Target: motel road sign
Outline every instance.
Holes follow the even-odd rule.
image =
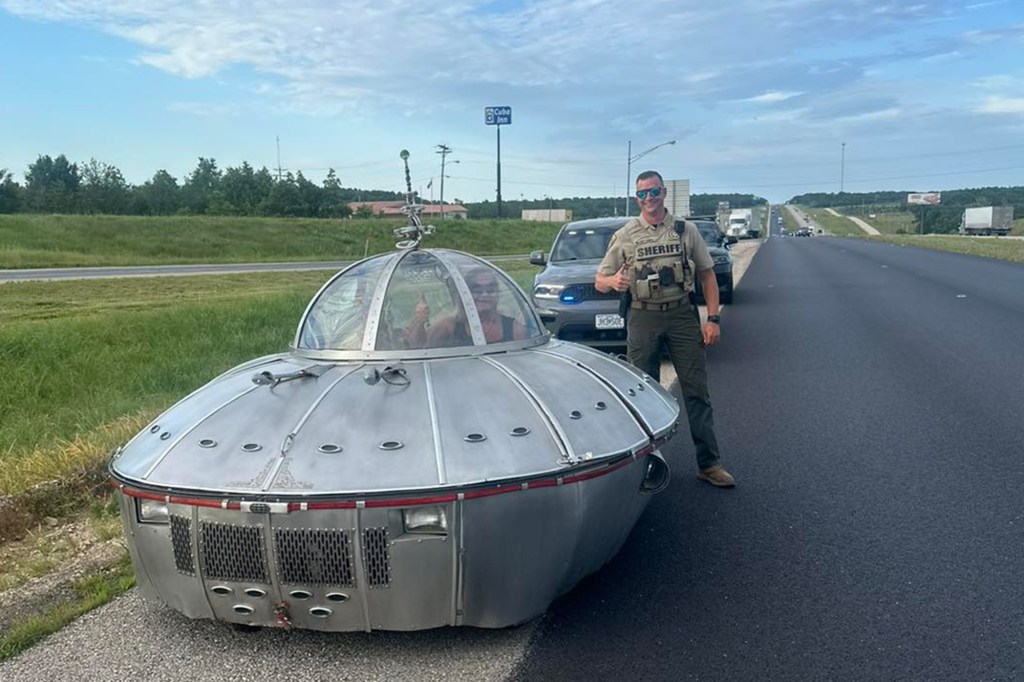
[[[485,125],[510,125],[512,118],[512,110],[510,106],[496,106],[492,107],[485,107]]]

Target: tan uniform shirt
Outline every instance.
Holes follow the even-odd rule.
[[[694,224],[688,220],[681,240],[674,228],[675,218],[667,211],[664,220],[656,225],[651,225],[641,216],[631,219],[612,236],[606,253],[597,270],[601,275],[613,275],[625,262],[634,301],[661,303],[678,301],[695,289],[694,279],[696,271],[711,269],[714,265],[706,244]],[[668,286],[638,286],[638,279],[647,265],[647,271],[656,274],[664,268],[674,268],[675,283]]]

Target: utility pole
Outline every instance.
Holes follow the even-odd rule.
[[[845,162],[845,142],[842,142],[841,167],[841,176],[840,195],[844,190]]]
[[[437,144],[437,153],[441,155],[440,194],[440,217],[444,219],[444,190],[445,166],[446,156],[454,151],[449,146],[442,144]]]
[[[281,167],[280,149],[280,145],[279,136],[276,136],[277,154],[277,179],[280,184],[282,177],[282,171],[288,170]]]

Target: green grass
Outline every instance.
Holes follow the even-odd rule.
[[[893,213],[876,213],[874,219],[863,215],[861,218],[884,234],[915,234],[917,231],[917,218],[911,212],[897,212]]]
[[[10,659],[84,614],[112,600],[134,586],[134,576],[128,556],[126,552],[121,561],[109,571],[84,577],[73,585],[75,598],[51,608],[43,614],[36,615],[14,624],[0,639],[0,661]]]
[[[1016,262],[1024,262],[1024,241],[982,237],[967,237],[956,235],[884,235],[868,237],[864,234],[865,238],[894,244],[932,249]]]
[[[197,263],[224,263],[356,259],[393,249],[396,240],[391,230],[406,223],[400,220],[371,219],[355,220],[251,218],[201,216],[160,217],[14,214],[0,216],[0,269],[22,268]],[[436,222],[436,233],[426,239],[429,247],[452,248],[482,255],[516,254],[549,247],[559,226],[543,221],[450,220]]]
[[[821,227],[825,232],[834,236],[862,236],[866,234],[860,227],[844,216],[836,216],[823,209],[806,209],[801,206],[801,210],[811,217],[813,223]]]

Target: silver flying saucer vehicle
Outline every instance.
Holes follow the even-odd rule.
[[[420,248],[420,239],[434,230],[420,223],[405,164],[409,226],[395,231],[402,239],[396,251],[368,258],[339,272],[317,293],[302,316],[291,350],[239,365],[182,399],[114,453],[110,468],[141,593],[189,616],[242,624],[338,631],[411,630],[448,626],[504,627],[531,619],[617,553],[653,494],[668,484],[668,469],[657,448],[677,430],[679,404],[657,382],[624,362],[586,347],[550,338],[524,293],[508,276],[485,261],[458,251]]]

